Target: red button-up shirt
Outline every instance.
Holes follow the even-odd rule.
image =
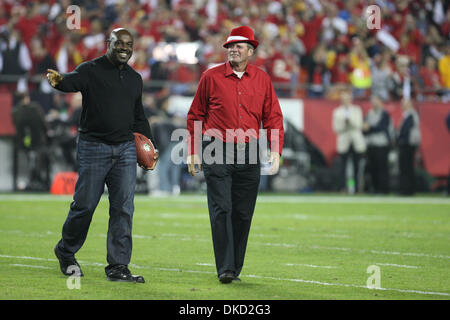
[[[283,117],[279,103],[269,76],[261,69],[248,63],[245,73],[240,79],[233,71],[230,63],[226,62],[205,71],[201,78],[194,98],[187,116],[187,127],[189,134],[189,154],[197,154],[201,135],[220,136],[224,142],[246,142],[253,138],[259,139],[260,135],[261,124],[263,129],[267,130],[267,137],[271,151],[275,151],[281,154],[284,140]],[[201,133],[198,127],[201,123]]]

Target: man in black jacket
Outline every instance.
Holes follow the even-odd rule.
[[[415,172],[414,165],[415,153],[421,142],[421,138],[419,116],[410,100],[403,100],[402,103],[403,114],[401,123],[398,131],[397,142],[399,154],[399,194],[409,196],[415,194]]]
[[[381,98],[375,94],[371,99],[372,107],[366,116],[363,126],[363,131],[365,135],[367,146],[367,152],[368,168],[370,175],[373,192],[385,194],[389,193],[390,189],[388,157],[393,141],[394,135],[392,122],[388,113],[384,108]]]
[[[142,77],[127,64],[133,52],[133,37],[129,31],[120,27],[112,31],[108,41],[106,54],[93,60],[82,63],[73,72],[62,75],[49,68],[47,77],[53,87],[64,92],[81,92],[83,97],[77,154],[79,178],[77,182],[73,201],[62,230],[62,238],[55,247],[55,253],[60,263],[61,270],[66,276],[76,271],[81,277],[82,273],[74,256],[84,243],[94,211],[104,190],[105,182],[108,188],[110,207],[107,240],[107,259],[108,265],[105,269],[107,279],[113,281],[144,282],[144,277],[131,275],[128,266],[131,258],[132,244],[131,230],[134,207],[134,195],[136,179],[136,152],[133,132],[142,133],[153,141],[151,130],[142,106]],[[155,159],[159,156],[156,152]]]

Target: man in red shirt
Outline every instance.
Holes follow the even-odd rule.
[[[227,283],[240,280],[238,276],[242,270],[249,232],[256,201],[261,171],[259,156],[259,142],[261,124],[267,136],[271,152],[269,161],[272,165],[270,174],[277,173],[284,139],[283,118],[278,100],[269,76],[261,69],[248,63],[258,44],[250,27],[242,26],[233,29],[224,46],[227,50],[228,61],[204,72],[201,78],[193,101],[187,116],[187,127],[189,134],[187,167],[191,175],[197,174],[196,167],[202,171],[202,161],[199,154],[200,143],[204,151],[200,154],[203,158],[203,169],[207,185],[207,194],[216,266],[220,282]]]

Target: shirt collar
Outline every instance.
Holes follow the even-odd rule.
[[[117,69],[121,71],[127,70],[128,64],[127,62],[122,69],[121,69],[110,61],[106,55],[105,53],[102,57],[105,65],[106,66],[109,68],[113,69]]]
[[[235,75],[234,71],[233,70],[229,61],[228,60],[225,64],[225,76],[227,77],[231,75]],[[244,76],[246,75],[250,77],[251,77],[252,71],[252,66],[249,64],[247,64],[246,71],[245,69]]]

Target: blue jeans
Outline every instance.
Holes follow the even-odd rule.
[[[108,188],[109,198],[109,221],[107,239],[107,260],[110,266],[119,264],[128,265],[131,259],[132,243],[132,221],[134,209],[134,195],[136,180],[136,152],[134,140],[115,145],[111,145],[79,139],[77,150],[78,172],[79,176],[76,184],[74,198],[62,230],[62,238],[57,245],[63,254],[68,257],[73,256],[82,246],[86,238],[93,214],[104,191],[105,182]]]
[[[180,186],[181,166],[176,164],[171,160],[171,153],[176,144],[171,141],[163,152],[158,163],[159,167],[159,174],[160,184],[159,189],[163,191],[172,192],[174,186]]]

